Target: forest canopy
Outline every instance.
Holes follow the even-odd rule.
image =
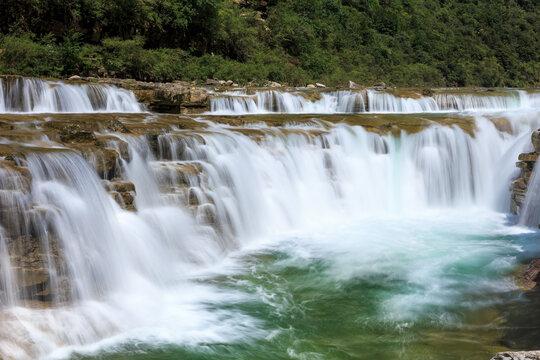
[[[73,75],[122,77],[150,81],[193,80],[202,81],[208,78],[231,79],[239,83],[273,81],[299,85],[317,81],[332,85],[340,84],[349,80],[368,85],[381,81],[398,86],[502,86],[523,87],[540,85],[540,2],[534,0],[219,0],[4,0],[0,5],[0,73],[50,77],[64,77]]]

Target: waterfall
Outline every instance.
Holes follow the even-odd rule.
[[[131,113],[144,111],[142,107],[136,100],[132,92],[112,86],[104,85],[73,85],[58,81],[48,81],[32,78],[6,77],[0,77],[0,113],[77,113],[108,112]]]
[[[488,92],[478,93],[455,93],[444,91],[436,93],[432,96],[425,96],[412,92],[401,95],[390,92],[367,90],[356,91],[348,90],[316,93],[298,91],[290,93],[273,90],[261,90],[250,96],[243,91],[225,92],[214,96],[211,100],[211,110],[208,114],[219,115],[231,115],[277,113],[303,113],[322,114],[345,113],[424,113],[469,111],[474,112],[502,111],[535,109],[540,106],[540,93],[530,93],[520,90],[507,90],[503,92],[492,94]]]
[[[288,116],[278,128],[259,123],[243,127],[213,123],[211,115],[193,119],[205,126],[185,130],[176,123],[179,117],[151,114],[117,120],[126,122],[125,131],[95,132],[91,143],[57,143],[40,139],[15,142],[11,137],[0,140],[0,306],[0,357],[23,359],[52,357],[68,358],[74,349],[92,344],[96,349],[111,343],[155,341],[166,343],[224,343],[245,336],[259,336],[256,324],[232,305],[230,312],[213,310],[211,305],[216,298],[225,298],[233,304],[244,296],[224,288],[211,288],[197,281],[206,268],[215,271],[232,254],[259,240],[335,224],[338,219],[387,221],[414,215],[421,219],[434,211],[449,212],[480,208],[482,212],[507,211],[508,187],[515,169],[515,158],[525,145],[527,134],[538,126],[538,96],[515,90],[502,95],[438,94],[432,96],[402,97],[372,90],[326,92],[315,94],[260,91],[252,95],[240,91],[219,95],[212,100],[212,113],[307,113],[418,112],[531,109],[503,115],[509,123],[508,132],[499,129],[495,120],[479,112],[453,125],[437,114],[422,130],[384,132],[338,122],[296,126]],[[17,78],[10,87],[0,86],[4,111],[108,111],[107,97],[122,94],[131,100],[132,94],[116,88],[72,85]],[[83,157],[80,153],[96,151],[102,147],[115,152],[115,171],[98,172],[92,156]],[[37,116],[34,124],[12,122],[28,132],[39,131],[44,120]],[[136,102],[124,101],[114,105],[137,111]],[[127,207],[122,192],[134,197]],[[85,93],[87,103],[78,103]],[[33,308],[38,301],[45,309]],[[4,154],[4,148],[18,151]]]

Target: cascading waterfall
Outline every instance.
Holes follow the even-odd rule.
[[[420,94],[396,95],[390,92],[367,90],[356,91],[350,90],[316,93],[298,91],[292,93],[273,90],[258,91],[253,95],[248,95],[244,92],[240,91],[227,92],[216,95],[211,100],[211,110],[208,114],[219,115],[231,115],[277,113],[305,113],[322,114],[345,113],[424,113],[470,111],[481,112],[504,111],[524,109],[534,109],[540,107],[540,94],[516,90],[505,91],[499,94],[484,93],[480,94],[464,94],[444,92],[437,93],[432,96],[424,96]]]
[[[229,255],[258,239],[333,224],[337,219],[370,220],[386,223],[412,214],[421,217],[435,210],[462,211],[477,207],[487,211],[507,209],[508,185],[514,173],[516,156],[526,145],[527,134],[538,125],[537,114],[508,115],[512,132],[501,132],[489,118],[476,113],[474,131],[436,123],[416,133],[378,134],[360,127],[337,123],[318,127],[287,125],[278,128],[257,124],[248,129],[212,124],[203,130],[184,130],[173,127],[167,132],[160,130],[143,135],[107,132],[107,146],[118,153],[115,174],[103,181],[85,158],[71,150],[57,146],[25,147],[23,157],[0,160],[0,357],[23,359],[54,357],[69,358],[76,349],[91,352],[117,343],[154,341],[158,343],[222,344],[256,336],[270,340],[270,335],[258,330],[260,324],[236,309],[215,311],[210,305],[225,298],[232,303],[242,301],[247,296],[225,289],[192,282],[204,268],[217,264]],[[503,96],[449,95],[403,99],[386,93],[346,91],[323,93],[314,102],[303,95],[269,91],[252,96],[235,93],[212,99],[212,114],[272,112],[340,113],[355,112],[421,112],[491,109],[495,111],[536,108],[536,95],[516,91]],[[57,90],[56,97],[63,91],[95,91],[58,83],[37,82],[30,85],[18,83],[18,95],[4,87],[2,97],[5,111],[39,112],[44,93]],[[107,183],[120,181],[134,183],[136,211],[123,210],[106,190]],[[410,299],[403,297],[384,301],[384,306],[402,308]],[[34,100],[16,110],[9,108],[17,96]],[[48,309],[29,309],[35,299],[52,304]],[[378,245],[375,240],[365,255],[377,258]],[[428,294],[433,297],[449,296],[442,286]],[[86,109],[74,104],[72,110],[98,111],[93,101]],[[74,95],[63,94],[71,100],[56,109],[68,109]],[[430,265],[418,271],[432,273],[439,267]],[[35,264],[26,273],[21,262]],[[34,94],[23,94],[33,87]],[[401,239],[400,226],[395,237]],[[273,303],[272,295],[264,300]],[[416,277],[409,283],[417,285]]]
[[[112,86],[90,85],[72,85],[57,81],[47,81],[33,78],[3,77],[0,80],[0,113],[72,113],[111,112],[130,113],[140,112],[144,110],[136,100],[132,92]]]
[[[239,91],[233,92],[225,92],[216,96],[211,99],[211,113],[223,115],[242,114],[283,113],[335,113],[362,112],[366,111],[366,105],[367,101],[365,92],[347,91],[339,91],[327,93],[291,93],[272,90],[267,91],[257,91],[255,95],[248,95],[244,92]],[[309,98],[310,95],[315,96],[314,100]]]

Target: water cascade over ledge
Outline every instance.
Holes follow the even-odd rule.
[[[143,111],[143,107],[138,103],[132,92],[112,86],[102,85],[73,85],[58,81],[49,81],[32,78],[8,77],[0,77],[0,113],[81,113],[104,112],[134,113]]]
[[[317,320],[307,320],[314,304],[322,299],[334,308],[333,294],[345,289],[356,297],[337,304],[345,308],[359,299],[369,299],[357,309],[375,308],[367,317],[346,315],[369,328],[360,338],[381,342],[380,333],[392,337],[425,329],[485,329],[485,324],[465,323],[460,314],[470,311],[492,319],[486,304],[496,304],[502,293],[516,290],[507,275],[515,265],[519,246],[500,237],[512,233],[503,216],[509,209],[509,184],[516,174],[515,160],[527,147],[529,133],[540,125],[536,95],[518,91],[500,97],[468,98],[472,94],[404,99],[381,93],[344,91],[324,94],[314,102],[296,94],[278,92],[223,98],[223,104],[213,103],[213,112],[226,111],[325,112],[416,112],[476,110],[475,114],[374,117],[369,126],[353,125],[369,114],[352,115],[348,124],[339,116],[300,122],[285,116],[266,122],[257,117],[235,120],[153,114],[57,115],[46,116],[3,115],[0,124],[10,124],[0,134],[0,338],[0,358],[27,359],[64,359],[82,354],[91,358],[107,351],[121,355],[179,347],[173,355],[220,356],[222,347],[240,345],[248,355],[256,353],[250,346],[257,343],[272,344],[272,355],[316,354],[315,358],[326,358],[316,341],[306,351],[293,335],[305,320],[310,334]],[[58,85],[57,98],[62,91],[95,91],[75,85]],[[395,348],[392,357],[413,342],[412,336]],[[328,281],[328,293],[318,294],[314,289]],[[14,112],[35,110],[34,101]],[[3,100],[15,93],[4,85]],[[93,103],[80,111],[98,111]],[[490,110],[507,112],[493,117]],[[277,271],[260,272],[267,266]],[[291,316],[293,323],[280,323]]]
[[[347,90],[323,92],[298,91],[290,92],[275,90],[260,90],[251,95],[243,91],[232,91],[216,94],[211,100],[211,110],[208,114],[219,115],[229,115],[282,113],[299,114],[303,113],[320,114],[347,113],[424,113],[468,111],[481,112],[503,111],[525,109],[534,109],[540,107],[540,93],[529,93],[519,90],[505,90],[498,93],[485,92],[481,93],[464,93],[444,91],[438,92],[428,96],[412,91],[405,94],[371,90]]]

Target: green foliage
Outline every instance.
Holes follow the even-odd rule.
[[[230,79],[240,83],[251,82],[262,83],[269,80],[299,85],[319,80],[333,86],[351,80],[368,85],[381,81],[398,86],[540,86],[540,2],[528,0],[493,1],[419,0],[242,0],[242,7],[230,0],[5,0],[0,5],[0,72],[53,77],[80,75],[130,77],[148,81],[203,80],[210,78]]]

